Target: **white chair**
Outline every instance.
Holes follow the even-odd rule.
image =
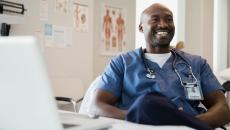
[[[85,94],[80,107],[79,112],[80,114],[84,114],[88,115],[92,114],[90,112],[90,107],[92,103],[92,98],[95,91],[97,87],[97,84],[99,80],[101,77],[102,76],[98,76],[90,85]]]

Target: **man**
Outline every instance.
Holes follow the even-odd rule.
[[[230,111],[223,92],[224,90],[212,72],[209,66],[205,60],[199,56],[192,55],[175,49],[170,50],[170,43],[174,35],[175,30],[172,12],[166,7],[160,4],[153,4],[142,12],[139,28],[140,32],[144,34],[146,42],[146,49],[140,48],[118,56],[112,59],[102,75],[98,85],[99,85],[93,103],[94,114],[115,118],[124,119],[139,123],[157,125],[185,125],[197,129],[207,130],[221,126],[229,122],[230,120]],[[201,102],[207,109],[200,107]]]

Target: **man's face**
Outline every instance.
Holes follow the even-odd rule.
[[[173,16],[171,12],[171,11],[164,7],[157,5],[159,6],[152,6],[147,9],[144,13],[141,20],[142,21],[140,25],[140,32],[141,30],[144,34],[147,44],[148,44],[153,47],[162,47],[160,48],[168,47],[174,35],[175,29],[173,20]]]

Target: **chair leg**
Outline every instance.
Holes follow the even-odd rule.
[[[72,99],[71,102],[73,104],[74,112],[77,112],[76,105],[76,101]]]

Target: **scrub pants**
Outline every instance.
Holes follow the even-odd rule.
[[[171,101],[163,96],[159,94],[153,93],[150,94],[147,94],[139,97],[129,109],[127,114],[126,116],[126,120],[129,121],[136,123],[151,125],[182,125],[190,127],[195,129],[202,130],[214,130],[204,122],[199,120],[191,115],[184,112],[185,111],[178,110],[177,106]]]

